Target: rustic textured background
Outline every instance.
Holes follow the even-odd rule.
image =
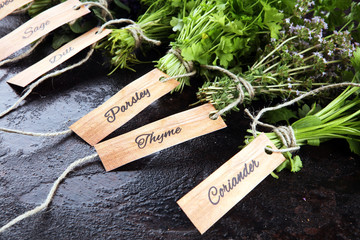
[[[146,157],[106,174],[99,159],[94,163],[83,166],[71,174],[60,186],[50,207],[45,211],[21,222],[0,235],[0,239],[280,239],[360,239],[360,233],[360,157],[350,154],[346,144],[340,141],[332,141],[318,148],[304,147],[300,152],[305,166],[301,172],[294,174],[284,171],[278,180],[268,177],[209,230],[201,236],[175,202],[240,150],[238,146],[242,144],[244,132],[249,126],[249,120],[240,112],[226,117],[228,128],[190,141]],[[97,54],[81,67],[44,83],[15,111],[0,120],[0,126],[28,131],[45,132],[64,130],[74,122],[109,98],[133,80],[152,69],[152,63],[137,66],[137,72],[121,70],[107,77],[108,68],[104,67],[102,56]],[[42,138],[0,133],[0,222],[1,226],[20,214],[37,206],[44,200],[53,182],[69,164],[77,159],[94,153],[94,149],[73,134],[66,137]],[[188,105],[195,101],[195,87],[187,89],[181,94],[169,94],[154,103],[111,136],[118,135],[167,116],[188,109]],[[0,112],[15,102],[20,94],[5,82],[19,72],[42,58],[51,50],[47,41],[31,56],[13,65],[0,68]],[[23,22],[26,18],[10,16],[0,21],[0,38]],[[78,57],[85,56],[83,51]]]

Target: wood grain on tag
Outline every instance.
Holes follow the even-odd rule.
[[[206,104],[199,107],[194,108],[168,117],[157,121],[127,133],[95,145],[95,148],[106,170],[109,171],[133,161],[164,149],[203,135],[207,134],[226,127],[226,125],[220,116],[217,120],[211,120],[209,117],[209,113],[216,110],[211,104]]]
[[[63,46],[45,58],[26,69],[18,74],[6,82],[22,87],[26,86],[45,73],[56,67],[70,58],[85,48],[98,41],[107,35],[112,31],[108,29],[104,29],[101,33],[97,33],[99,28],[95,28],[82,35]]]
[[[265,146],[270,146],[274,149],[277,149],[272,142],[267,138],[265,134],[261,134],[256,138],[247,146],[229,160],[202,182],[177,202],[182,209],[202,235],[206,231],[217,221],[243,198],[285,160],[284,156],[280,153],[267,154],[265,151]]]
[[[89,9],[83,6],[77,9],[73,8],[79,5],[81,1],[75,0],[69,0],[65,2],[57,5],[41,13],[35,17],[31,19],[7,35],[0,39],[0,61],[11,55],[13,53],[17,51],[48,33],[62,25],[78,18],[90,12]]]
[[[33,1],[34,0],[0,0],[0,20],[8,15],[17,9]]]
[[[164,82],[158,81],[162,77],[167,77],[169,76],[157,69],[154,69],[126,86],[103,104],[83,117],[72,125],[70,128],[71,129],[84,140],[91,145],[96,144],[128,121],[144,109],[153,102],[172,90],[180,83],[175,80],[171,80]]]

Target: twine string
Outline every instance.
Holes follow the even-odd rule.
[[[52,137],[69,134],[72,133],[72,130],[70,129],[62,131],[49,133],[45,133],[27,132],[19,130],[10,129],[6,128],[1,128],[0,126],[0,131],[6,132],[9,133],[14,133],[18,134],[31,136],[44,137]]]
[[[102,32],[105,28],[106,27],[110,25],[117,24],[125,23],[130,24],[123,29],[127,29],[132,35],[135,41],[135,47],[138,48],[140,47],[143,40],[152,44],[159,46],[161,43],[161,41],[153,39],[150,38],[146,36],[139,25],[132,20],[130,19],[120,18],[122,19],[117,19],[111,20],[105,23],[99,28],[98,32]]]
[[[98,1],[100,2],[83,2],[75,6],[74,5],[74,9],[78,9],[82,6],[86,6],[88,8],[94,7],[98,7],[102,9],[103,10],[102,17],[105,19],[107,15],[111,18],[109,19],[114,19],[111,13],[108,9],[108,5],[106,1],[102,0]]]
[[[194,69],[194,63],[191,61],[187,61],[183,58],[181,54],[181,50],[179,48],[175,49],[172,48],[167,52],[172,54],[174,55],[180,60],[182,64],[185,68],[188,73],[193,71]]]
[[[30,9],[34,2],[32,2],[28,4],[24,7],[16,10],[11,13],[12,14],[16,15],[17,14],[23,14],[25,13]]]
[[[10,107],[1,113],[0,114],[0,118],[1,118],[18,107],[19,105],[33,90],[35,88],[44,81],[49,78],[54,77],[82,65],[84,63],[90,58],[94,51],[94,47],[96,43],[92,45],[85,58],[78,62],[62,69],[58,70],[55,71],[46,75],[45,75],[33,83],[26,89],[24,90],[24,94]]]
[[[169,53],[175,55],[184,67],[186,69],[187,73],[183,74],[180,74],[175,76],[171,76],[167,78],[163,78],[159,80],[162,82],[166,82],[170,80],[177,79],[181,78],[194,76],[197,72],[194,68],[194,65],[192,61],[186,61],[181,55],[181,50],[179,49],[175,49],[171,48],[168,52],[169,55]]]
[[[44,41],[47,35],[45,35],[42,37],[32,45],[30,49],[23,53],[18,56],[15,57],[10,59],[6,59],[2,61],[0,61],[0,67],[9,63],[12,63],[22,59],[28,56],[35,50],[38,45]]]
[[[48,207],[52,200],[58,187],[62,181],[66,178],[69,173],[78,167],[85,164],[90,162],[99,155],[97,154],[93,154],[77,160],[69,165],[65,170],[56,180],[50,190],[44,202],[40,205],[31,210],[28,211],[20,215],[12,220],[2,227],[0,229],[0,233],[4,232],[6,230],[18,222],[46,209]]]
[[[295,151],[300,149],[300,146],[297,146],[296,141],[294,130],[290,126],[286,126],[276,127],[272,125],[263,123],[259,120],[266,112],[271,111],[277,110],[291,105],[298,102],[303,99],[311,95],[314,95],[320,92],[332,89],[351,86],[356,87],[360,87],[360,83],[346,82],[340,83],[332,84],[320,87],[303,94],[291,100],[278,105],[277,106],[264,108],[254,117],[247,108],[244,112],[252,119],[251,128],[252,133],[255,138],[257,136],[257,132],[256,128],[258,124],[259,125],[270,128],[277,134],[283,143],[286,148],[282,149],[276,150],[269,148],[265,148],[271,152],[290,152]]]
[[[219,71],[227,75],[231,78],[237,83],[236,87],[239,93],[239,95],[237,99],[216,113],[211,116],[210,118],[214,120],[225,113],[244,101],[245,95],[244,90],[243,92],[242,86],[244,86],[247,92],[248,92],[251,99],[253,98],[255,94],[254,89],[250,83],[243,78],[234,74],[228,70],[218,66],[206,65],[201,65],[201,67],[202,67],[209,70],[214,70]]]
[[[241,77],[234,74],[228,70],[218,66],[208,65],[201,65],[199,66],[208,70],[215,70],[223,73],[227,75],[231,78],[238,83],[236,87],[239,93],[238,98],[227,106],[217,112],[213,114],[211,112],[210,117],[211,119],[216,120],[217,118],[233,108],[243,101],[245,96],[242,86],[243,85],[249,94],[250,98],[253,98],[255,94],[254,90],[251,84],[247,81]],[[191,61],[187,61],[182,57],[180,49],[175,49],[171,48],[168,52],[176,56],[185,68],[187,72],[186,74],[177,75],[162,79],[161,82],[165,82],[172,79],[176,79],[186,77],[190,77],[196,74],[196,70],[194,70],[194,63]]]

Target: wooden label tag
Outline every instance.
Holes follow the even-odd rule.
[[[62,25],[78,18],[90,12],[89,9],[83,6],[75,10],[75,6],[78,6],[81,2],[77,0],[68,0],[49,9],[41,13],[35,17],[31,19],[7,35],[0,39],[0,61],[11,55],[13,53],[17,51],[48,33]]]
[[[169,147],[176,145],[189,140],[215,131],[226,127],[226,125],[220,116],[217,120],[211,120],[208,114],[216,109],[209,103],[165,118],[152,123],[127,133],[95,145],[95,148],[106,170],[109,171],[133,161]]]
[[[164,82],[158,81],[162,77],[167,77],[169,76],[157,69],[154,69],[126,86],[103,104],[83,117],[72,125],[70,127],[73,131],[89,144],[93,145],[97,143],[131,119],[153,102],[175,88],[180,83],[175,80],[171,80]]]
[[[45,58],[26,69],[18,74],[6,82],[22,87],[26,86],[45,73],[56,67],[78,53],[85,48],[98,41],[107,35],[112,31],[108,29],[104,29],[101,33],[97,33],[99,28],[95,28],[82,35],[63,46]]]
[[[177,202],[182,209],[202,235],[205,232],[253,189],[285,160],[284,156],[280,153],[267,154],[265,151],[265,146],[270,146],[274,149],[276,149],[273,143],[269,140],[265,134],[261,134],[256,138],[247,146],[229,160]]]
[[[0,20],[8,15],[17,9],[33,1],[34,0],[0,0]]]

